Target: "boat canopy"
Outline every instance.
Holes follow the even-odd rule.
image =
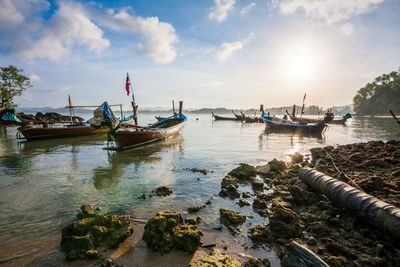
[[[114,115],[111,109],[109,103],[105,102],[92,112],[94,117],[92,118],[88,121],[92,126],[97,127],[104,125],[108,125],[112,128],[116,128],[118,126],[119,122],[118,118]]]
[[[20,123],[21,121],[15,114],[15,110],[10,108],[7,108],[0,110],[0,121],[12,122],[16,122]]]

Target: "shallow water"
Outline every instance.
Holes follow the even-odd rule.
[[[187,212],[188,207],[200,205],[212,197],[213,203],[195,214],[204,218],[199,227],[213,234],[212,228],[220,226],[218,219],[220,207],[234,209],[251,216],[241,228],[241,232],[235,236],[224,230],[214,234],[219,238],[217,243],[229,243],[232,252],[251,254],[257,256],[269,257],[274,266],[280,265],[273,251],[266,249],[245,249],[244,244],[248,243],[246,230],[250,223],[267,223],[268,221],[254,213],[250,207],[241,208],[233,201],[217,197],[222,179],[228,172],[243,162],[253,165],[263,165],[274,158],[289,160],[289,155],[297,151],[306,155],[311,147],[343,144],[373,140],[400,139],[400,128],[392,118],[351,118],[346,125],[331,125],[320,139],[316,138],[293,136],[288,134],[266,133],[264,124],[247,124],[231,121],[212,121],[211,115],[189,114],[187,122],[180,135],[168,140],[137,149],[118,152],[104,150],[107,144],[105,135],[34,141],[29,142],[16,140],[16,127],[0,128],[0,259],[7,257],[9,248],[33,242],[39,238],[44,238],[60,234],[62,227],[72,221],[82,204],[91,203],[102,207],[104,213],[131,213],[134,217],[147,219],[153,216],[156,212],[169,209],[183,212],[185,217],[190,216]],[[173,194],[166,197],[155,197],[142,200],[137,199],[143,192],[147,193],[161,185],[167,185],[173,189]],[[196,167],[213,171],[206,175],[183,170]],[[153,116],[149,114],[141,115],[141,123],[145,124],[153,120]],[[239,191],[251,191],[250,187],[240,186]]]

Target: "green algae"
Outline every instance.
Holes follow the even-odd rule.
[[[251,182],[256,176],[256,171],[255,167],[245,164],[242,163],[242,164],[233,170],[227,175],[229,175],[236,178],[241,182]]]
[[[246,217],[244,214],[230,210],[224,209],[220,209],[220,222],[223,224],[232,232],[236,229],[236,227],[242,224],[246,221]]]
[[[194,262],[189,265],[189,267],[239,267],[243,266],[241,262],[240,262],[235,258],[227,255],[219,254],[215,254],[208,256]]]

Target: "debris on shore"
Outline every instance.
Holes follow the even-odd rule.
[[[78,217],[80,220],[71,223],[62,229],[61,250],[66,253],[66,259],[69,260],[89,258],[98,258],[102,249],[116,248],[119,244],[134,232],[134,226],[130,219],[130,215],[117,216],[119,215],[110,215],[106,216],[95,212],[99,209],[91,205],[83,205],[81,208],[82,212],[78,213]]]
[[[196,168],[184,168],[184,170],[194,172],[198,172],[203,174],[206,175],[210,172],[213,173],[213,171],[210,171],[206,169]]]

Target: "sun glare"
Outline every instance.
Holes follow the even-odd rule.
[[[289,75],[290,76],[297,79],[301,79],[308,78],[311,72],[311,61],[307,56],[303,55],[296,55],[289,59],[288,62],[287,71]]]

